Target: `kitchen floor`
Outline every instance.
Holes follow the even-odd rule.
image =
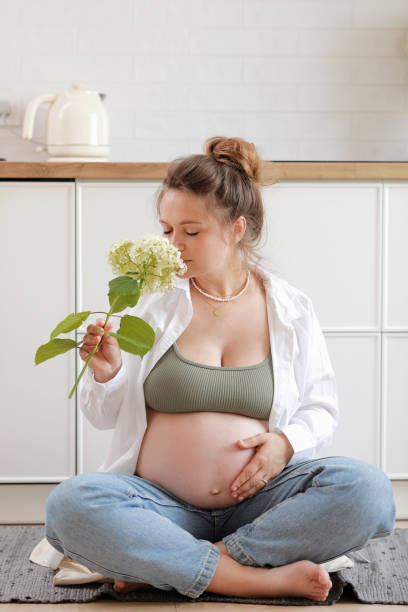
[[[42,612],[53,608],[53,612],[58,610],[62,612],[92,612],[106,612],[114,608],[116,612],[130,608],[137,612],[192,612],[232,612],[241,606],[241,612],[271,612],[273,608],[275,612],[299,612],[299,606],[279,606],[204,602],[172,603],[144,603],[130,602],[124,603],[120,602],[103,600],[89,603],[34,604],[22,603],[1,603],[1,612],[11,612],[20,607],[22,612]],[[335,604],[337,612],[367,612],[367,605],[371,605],[370,612],[389,612],[395,609],[393,605],[356,603],[354,599],[343,597]],[[401,520],[395,522],[395,527],[408,528],[408,520]],[[307,611],[320,608],[321,604],[314,606],[307,606]],[[408,609],[408,605],[399,605],[397,610]]]

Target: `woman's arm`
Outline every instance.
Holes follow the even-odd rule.
[[[98,429],[112,429],[115,427],[118,415],[127,391],[128,381],[128,355],[122,350],[122,365],[118,373],[106,383],[100,383],[95,380],[91,368],[86,369],[79,395],[79,407],[91,424]]]

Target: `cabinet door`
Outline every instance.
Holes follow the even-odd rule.
[[[51,332],[59,321],[75,310],[74,269],[74,182],[0,182],[0,243],[2,267],[2,297],[0,305],[0,336],[3,340],[1,355],[2,407],[2,426],[0,430],[0,481],[16,483],[25,482],[57,482],[75,474],[75,401],[67,397],[74,381],[75,350],[36,365],[33,361],[37,347],[49,341]],[[72,333],[60,337],[74,338]]]
[[[77,189],[78,212],[77,216],[78,230],[77,260],[78,270],[78,310],[109,311],[108,282],[115,277],[107,261],[106,252],[113,243],[123,238],[135,240],[147,233],[161,233],[161,228],[156,218],[154,206],[154,196],[161,182],[135,181],[79,181]],[[104,460],[112,434],[112,430],[96,430],[79,411],[78,416],[78,473],[95,471]],[[92,314],[80,330],[85,331],[90,322],[94,322],[102,314]],[[121,313],[110,318],[115,330],[119,327]],[[78,374],[83,365],[82,360],[78,359]]]
[[[333,329],[376,330],[380,324],[381,256],[381,185],[352,182],[288,182],[266,188],[263,193],[266,213],[265,252],[279,275],[312,297],[322,326]]]
[[[381,467],[381,450],[380,439],[381,417],[381,334],[344,332],[335,334],[326,334],[326,340],[337,382],[339,407],[339,423],[335,431],[333,443],[319,456],[330,456],[341,455],[351,457],[365,461],[377,467]]]

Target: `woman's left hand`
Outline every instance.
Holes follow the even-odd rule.
[[[264,478],[268,481],[278,475],[284,468],[290,460],[294,452],[293,448],[285,434],[281,433],[265,432],[243,439],[237,440],[237,445],[242,449],[247,449],[253,447],[258,447],[255,454],[231,485],[231,490],[232,496],[240,501],[253,496],[267,484],[261,479]]]

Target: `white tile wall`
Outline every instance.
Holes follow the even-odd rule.
[[[180,155],[202,152],[203,140],[214,135],[241,136],[255,143],[264,159],[285,160],[358,160],[385,161],[408,160],[408,52],[404,50],[408,39],[408,0],[35,0],[0,0],[0,99],[8,99],[22,117],[28,101],[39,94],[62,91],[75,83],[107,94],[106,103],[111,121],[111,161],[167,161]],[[47,106],[41,107],[32,143],[21,140],[21,128],[0,129],[0,156],[12,160],[45,160],[48,154],[36,151],[36,145],[44,141]]]

